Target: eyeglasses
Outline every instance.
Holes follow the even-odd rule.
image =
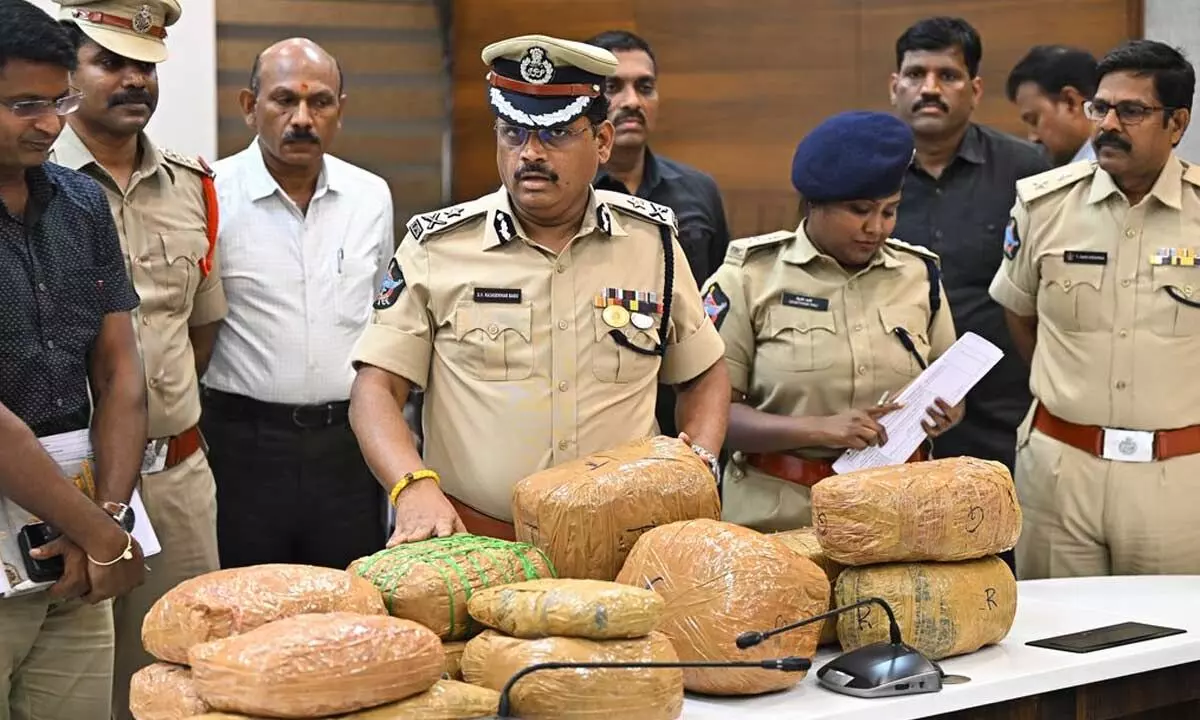
[[[565,146],[575,137],[588,130],[590,126],[586,126],[573,130],[561,127],[533,129],[504,123],[496,123],[495,129],[498,140],[507,147],[515,149],[523,147],[532,135],[536,134],[541,144],[547,148],[559,149]]]
[[[84,97],[82,92],[74,92],[55,100],[27,100],[12,102],[0,102],[0,106],[7,108],[15,117],[22,119],[32,119],[51,115],[66,116],[76,111],[80,106]]]
[[[1131,126],[1139,124],[1156,112],[1171,110],[1172,108],[1161,106],[1150,106],[1134,101],[1123,101],[1113,104],[1103,100],[1096,100],[1085,103],[1084,107],[1085,113],[1089,119],[1095,122],[1103,121],[1114,110],[1120,123],[1127,126]]]

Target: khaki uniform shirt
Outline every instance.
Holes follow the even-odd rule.
[[[885,391],[896,394],[922,372],[921,366],[897,336],[897,328],[906,332],[924,363],[933,362],[956,341],[952,316],[939,280],[940,310],[931,313],[929,275],[924,257],[937,261],[936,253],[890,239],[866,268],[852,273],[813,246],[802,224],[795,232],[779,232],[732,242],[723,264],[705,285],[704,299],[726,345],[725,357],[734,390],[746,396],[748,405],[769,414],[785,416],[828,416],[850,409],[874,406]],[[801,457],[830,458],[842,452],[828,448],[797,449]]]
[[[675,219],[670,209],[620,193],[593,190],[584,220],[573,240],[557,255],[532,243],[515,218],[504,189],[474,201],[412,218],[376,304],[377,311],[354,351],[353,360],[382,368],[426,389],[423,413],[425,463],[441,475],[443,490],[469,506],[498,519],[511,520],[511,490],[517,481],[539,470],[657,432],[654,412],[657,383],[679,384],[697,377],[721,358],[723,344],[702,308],[697,287],[675,235]],[[673,289],[669,328],[661,329],[661,313],[642,305],[643,318],[652,321],[646,330],[627,324],[618,331],[639,348],[652,349],[665,334],[667,357],[641,354],[615,343],[597,301],[617,290],[643,302],[662,302],[665,270],[660,225],[669,227],[673,254]],[[394,287],[390,306],[383,298]]]
[[[1200,264],[1156,264],[1159,257],[1191,263],[1200,249],[1200,167],[1189,167],[1172,155],[1147,197],[1132,208],[1111,177],[1088,160],[1025,179],[1018,183],[1005,260],[989,289],[995,300],[1017,315],[1038,318],[1037,344],[1032,362],[1031,387],[1035,396],[1053,414],[1073,423],[1140,430],[1158,430],[1200,424],[1200,407],[1187,387],[1200,347]]]
[[[147,136],[141,136],[142,161],[123,192],[107,171],[103,169],[68,125],[53,148],[51,161],[91,175],[104,190],[112,209],[130,277],[142,302],[133,312],[134,326],[144,364],[147,387],[149,436],[154,439],[174,436],[197,424],[200,414],[197,372],[187,328],[217,322],[226,316],[227,306],[215,257],[210,274],[202,278],[199,264],[208,252],[206,205],[201,181],[206,171],[199,162],[153,146]]]

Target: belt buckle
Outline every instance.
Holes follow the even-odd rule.
[[[151,474],[160,472],[165,468],[169,447],[169,438],[158,438],[149,440],[144,451],[143,459],[141,469],[141,474]]]
[[[1111,461],[1140,463],[1153,462],[1155,458],[1155,433],[1150,431],[1141,431],[1112,428],[1103,428],[1103,439],[1101,457]]]
[[[326,403],[322,406],[298,406],[293,409],[292,414],[292,421],[298,427],[305,429],[311,429],[331,426],[333,423],[333,405],[330,403]],[[323,408],[324,412],[324,418],[323,422],[307,423],[303,421],[304,415],[309,411],[319,411]]]

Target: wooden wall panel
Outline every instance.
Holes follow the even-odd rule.
[[[398,240],[410,215],[440,207],[448,201],[444,188],[444,147],[449,136],[449,110],[450,78],[446,72],[444,35],[436,0],[216,0],[217,22],[219,153],[222,157],[242,150],[254,135],[245,125],[237,101],[238,92],[247,85],[254,58],[262,50],[280,39],[300,36],[312,39],[338,58],[346,77],[347,106],[342,130],[329,152],[385,178],[392,189]]]
[[[942,14],[961,15],[975,25],[983,37],[985,98],[974,119],[1010,132],[1021,132],[1017,115],[1004,96],[1004,81],[1012,65],[1033,44],[1056,42],[1082,46],[1099,55],[1125,38],[1141,36],[1142,0],[754,0],[598,0],[566,3],[559,0],[455,0],[452,31],[454,52],[453,199],[462,201],[497,187],[491,114],[485,103],[480,49],[496,39],[533,32],[580,39],[610,27],[635,30],[651,43],[659,59],[661,108],[659,126],[652,143],[657,151],[712,173],[721,187],[732,231],[741,236],[773,230],[796,222],[796,199],[788,179],[791,156],[797,141],[819,121],[838,111],[857,108],[888,109],[888,77],[895,67],[894,42],[902,30],[920,17]]]

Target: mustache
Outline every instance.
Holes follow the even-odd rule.
[[[140,104],[151,108],[155,108],[155,101],[152,95],[144,89],[132,89],[115,93],[109,98],[108,107],[111,108],[123,105],[129,105]]]
[[[1129,153],[1132,149],[1131,143],[1116,133],[1111,131],[1105,131],[1098,134],[1094,141],[1094,146],[1098,149],[1102,147],[1112,147]]]
[[[287,130],[282,138],[282,142],[304,142],[320,144],[320,138],[313,132],[311,128],[295,128]]]
[[[925,95],[911,107],[914,112],[925,107],[935,107],[943,111],[948,113],[950,109],[946,103],[939,96]]]
[[[613,124],[619,124],[629,119],[635,119],[645,124],[645,119],[644,115],[640,110],[634,109],[624,110],[616,114],[613,120]]]
[[[553,183],[557,183],[559,179],[558,174],[548,167],[539,163],[540,164],[522,165],[514,174],[514,180],[519,181],[527,177],[543,177]]]

